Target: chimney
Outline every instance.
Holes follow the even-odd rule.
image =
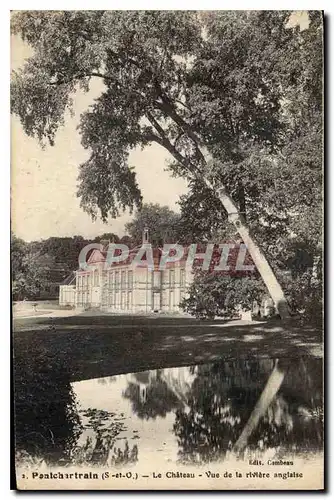
[[[143,245],[145,245],[149,243],[149,230],[147,226],[145,226],[143,232]]]

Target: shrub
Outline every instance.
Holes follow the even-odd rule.
[[[207,318],[211,319],[216,316],[233,317],[242,309],[251,309],[255,302],[260,303],[265,292],[265,287],[260,279],[251,277],[236,277],[218,276],[213,274],[200,271],[196,272],[194,280],[188,290],[188,297],[181,302],[181,308],[186,312],[198,318]]]

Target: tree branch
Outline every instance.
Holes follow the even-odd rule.
[[[76,75],[71,78],[67,80],[66,79],[62,80],[58,80],[53,82],[49,82],[49,85],[61,85],[70,83],[76,80],[77,80],[88,77],[96,77],[110,81],[117,84],[117,80],[113,78],[98,72],[92,72],[90,73],[80,74]]]
[[[159,97],[162,99],[162,103],[157,102],[156,105],[160,110],[164,112],[183,130],[194,143],[196,150],[197,155],[200,161],[204,164],[206,163],[205,159],[203,154],[199,148],[199,144],[200,140],[199,139],[189,124],[178,114],[176,109],[166,94],[165,94],[160,87]]]
[[[191,112],[193,110],[189,107],[191,106],[189,106],[180,100],[179,99],[175,99],[175,102],[181,105],[189,111]]]
[[[198,171],[197,167],[189,160],[181,155],[181,154],[170,141],[166,135],[164,130],[158,122],[150,112],[146,112],[146,116],[149,121],[156,130],[160,136],[154,136],[153,140],[165,148],[176,160],[178,162],[182,165],[188,169],[190,168],[196,172]]]

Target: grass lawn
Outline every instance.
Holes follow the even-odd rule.
[[[322,331],[308,326],[284,326],[278,321],[269,321],[264,323],[238,324],[221,321],[199,321],[194,319],[181,317],[102,315],[90,312],[74,316],[52,318],[45,316],[14,319],[14,365],[38,358],[42,353],[45,358],[66,368],[72,381],[101,377],[162,367],[169,367],[204,363],[224,358],[236,358],[257,356],[275,358],[292,358],[304,356],[322,357]]]

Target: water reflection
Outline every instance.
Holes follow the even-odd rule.
[[[132,410],[140,419],[154,419],[157,417],[164,417],[170,412],[174,410],[181,409],[187,405],[187,394],[191,386],[186,382],[185,377],[189,372],[187,367],[152,370],[147,372],[141,372],[128,375],[128,385],[123,395],[132,402]]]
[[[198,463],[223,460],[231,453],[241,456],[256,457],[266,454],[277,458],[322,450],[323,437],[322,410],[322,361],[318,359],[279,359],[225,360],[203,365],[162,369],[70,383],[66,369],[45,358],[42,352],[39,360],[16,362],[16,449],[23,460],[44,460],[47,464],[62,463],[101,465],[116,465],[133,464],[139,461]]]
[[[190,411],[177,411],[174,429],[179,441],[179,457],[184,462],[205,462],[221,459],[229,452],[248,454],[253,451],[257,454],[270,450],[278,457],[288,454],[296,454],[322,449],[322,421],[321,365],[319,361],[307,360],[278,360],[267,360],[220,362],[210,366],[201,366],[197,368],[197,377],[188,396]]]

